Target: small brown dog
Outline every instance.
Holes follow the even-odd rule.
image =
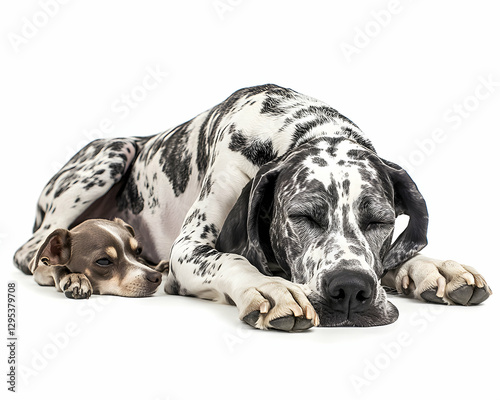
[[[112,221],[101,219],[91,219],[83,222],[70,230],[62,229],[56,229],[47,237],[32,261],[35,263],[34,278],[37,283],[44,286],[55,286],[58,291],[63,291],[67,297],[76,299],[89,298],[91,294],[106,294],[130,297],[140,297],[152,295],[161,283],[163,271],[168,270],[168,262],[162,261],[155,267],[150,267],[140,256],[142,250],[132,227],[117,217]]]

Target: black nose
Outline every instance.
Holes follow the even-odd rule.
[[[162,274],[160,272],[154,271],[148,271],[146,278],[147,280],[153,283],[158,284],[160,283],[162,278]]]
[[[349,317],[350,313],[355,312],[361,312],[368,308],[371,303],[375,290],[375,279],[366,273],[361,271],[343,270],[327,272],[324,277],[325,289],[325,295],[330,301],[333,310],[345,313]]]

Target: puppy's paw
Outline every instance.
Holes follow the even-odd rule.
[[[169,272],[169,261],[163,260],[153,267],[154,270],[159,272],[168,274]]]
[[[246,290],[243,296],[243,304],[239,305],[241,319],[248,324],[256,328],[263,329],[273,329],[285,331],[303,331],[315,326],[319,326],[319,317],[300,286],[286,281],[279,278],[270,278],[270,281]]]
[[[61,289],[68,298],[79,299],[87,299],[91,296],[92,292],[92,286],[90,282],[87,277],[83,274],[75,273],[71,273],[64,276],[61,280],[59,284]]]

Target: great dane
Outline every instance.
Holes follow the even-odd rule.
[[[48,182],[39,199],[33,237],[15,253],[15,264],[27,274],[39,268],[34,256],[50,231],[56,228],[71,228],[90,218],[121,218],[134,227],[143,245],[143,256],[154,263],[170,259],[170,271],[166,279],[165,291],[170,294],[187,295],[236,305],[241,319],[255,328],[300,331],[315,326],[373,326],[393,323],[399,312],[387,299],[383,284],[413,298],[438,303],[471,305],[483,302],[492,293],[483,277],[472,268],[453,261],[441,261],[424,257],[418,253],[427,243],[428,214],[425,202],[417,187],[403,168],[378,156],[371,143],[355,124],[324,103],[291,90],[269,84],[239,90],[215,107],[176,127],[153,136],[95,140],[81,150]],[[392,240],[396,217],[402,214],[409,215],[408,225],[398,238]]]

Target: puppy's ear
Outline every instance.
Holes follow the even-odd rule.
[[[66,265],[71,257],[71,235],[69,231],[65,229],[56,229],[47,237],[45,241],[39,249],[36,256],[35,263],[35,267],[38,266],[40,261],[47,265]]]
[[[243,189],[237,201],[228,215],[216,242],[216,249],[223,252],[239,254],[243,256],[262,273],[266,275],[272,275],[267,262],[269,258],[274,258],[269,237],[275,183],[280,170],[280,162],[274,161],[263,165],[256,175]]]
[[[114,218],[113,222],[114,222],[122,226],[134,237],[136,236],[135,233],[135,232],[132,226],[124,222],[122,219],[118,218]]]
[[[395,268],[414,256],[417,252],[424,248],[427,244],[428,213],[425,201],[414,182],[405,170],[398,165],[394,163],[383,160],[386,165],[386,169],[393,184],[394,190],[394,199],[396,211],[396,215],[406,214],[410,217],[408,225],[406,228],[394,242],[383,258],[384,271]]]

